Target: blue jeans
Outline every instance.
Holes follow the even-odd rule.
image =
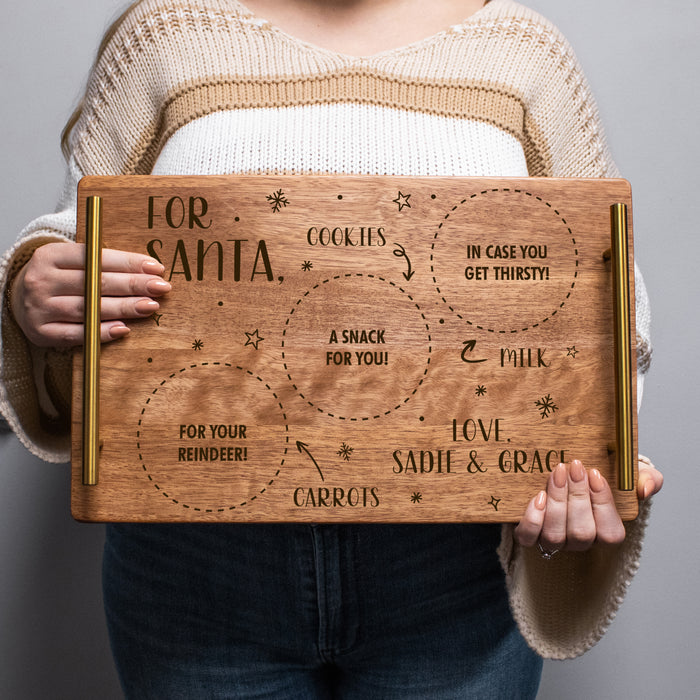
[[[499,526],[437,525],[109,525],[107,531],[104,565],[105,604],[115,660],[127,698],[160,700],[224,698],[410,700],[535,698],[543,663],[518,633],[508,606],[503,575],[495,553],[500,531]]]

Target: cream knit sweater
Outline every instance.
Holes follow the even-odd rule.
[[[593,100],[572,51],[558,31],[534,12],[510,0],[493,0],[461,24],[409,46],[368,57],[351,57],[301,42],[259,18],[235,0],[142,0],[126,17],[96,63],[88,85],[82,116],[71,134],[67,180],[58,210],[31,223],[5,257],[1,269],[3,290],[39,244],[75,237],[75,195],[78,178],[88,174],[344,173],[411,175],[613,177],[618,175],[608,151]],[[629,527],[626,542],[618,549],[559,555],[551,562],[514,546],[511,527],[504,527],[500,555],[506,573],[513,613],[527,641],[544,657],[563,658],[578,655],[597,642],[613,618],[637,566],[647,510]],[[67,424],[70,372],[67,354],[30,347],[3,306],[0,410],[28,449],[47,461],[67,461],[69,454]],[[645,371],[650,357],[648,307],[642,281],[637,280],[639,366]]]

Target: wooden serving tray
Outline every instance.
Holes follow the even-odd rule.
[[[161,259],[173,288],[156,315],[133,323],[131,336],[101,348],[88,337],[85,368],[82,352],[75,356],[72,512],[77,519],[92,521],[412,521],[516,522],[557,463],[577,458],[601,470],[613,485],[617,506],[625,520],[637,517],[633,266],[631,220],[627,227],[629,251],[621,253],[622,287],[614,295],[611,250],[611,206],[631,211],[631,190],[625,180],[508,179],[286,176],[166,177],[87,177],[79,183],[79,230],[107,247],[148,253]],[[627,345],[627,367],[616,368],[616,331]],[[620,332],[614,309],[621,296],[628,323]],[[95,386],[86,376],[100,367]]]

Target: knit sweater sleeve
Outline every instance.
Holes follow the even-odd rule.
[[[543,559],[535,548],[525,549],[514,543],[512,526],[504,526],[499,554],[505,571],[513,613],[526,640],[541,655],[548,658],[570,658],[582,654],[599,641],[613,620],[639,564],[643,536],[648,517],[649,503],[641,503],[639,518],[626,524],[626,538],[623,544],[614,548],[596,546],[584,553],[561,552],[550,560]],[[526,154],[531,175],[566,177],[615,177],[619,175],[606,144],[598,112],[587,83],[570,46],[556,29],[530,11],[522,8],[523,22],[535,21],[538,28],[526,33],[537,46],[542,60],[531,60],[528,64],[532,73],[524,82],[522,98],[526,106]],[[638,368],[641,377],[649,367],[650,352],[648,300],[641,275],[637,270],[636,280]]]
[[[6,302],[2,306],[0,345],[0,412],[23,444],[34,454],[47,462],[67,462],[70,454],[70,434],[71,352],[35,346],[26,339],[9,310],[9,289],[16,275],[29,260],[37,248],[47,243],[74,241],[76,212],[75,196],[78,178],[82,175],[72,159],[69,164],[62,194],[55,212],[37,218],[24,229],[15,243],[0,260],[0,288]]]
[[[124,16],[124,21],[104,48],[91,71],[83,101],[81,116],[71,133],[66,178],[56,212],[39,217],[28,225],[0,261],[0,288],[7,303],[12,280],[37,248],[49,242],[74,241],[76,234],[76,202],[78,182],[83,175],[106,175],[147,173],[152,165],[156,126],[164,99],[158,78],[160,19],[168,10],[163,0],[145,0]],[[28,342],[9,311],[9,303],[2,305],[2,334],[0,338],[0,412],[23,444],[34,454],[47,462],[67,462],[70,457],[71,352],[37,347]],[[137,65],[149,65],[152,71],[138,70]]]

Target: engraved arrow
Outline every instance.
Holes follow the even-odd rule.
[[[476,345],[477,340],[470,340],[468,341],[464,341],[465,346],[462,352],[462,360],[466,363],[479,363],[487,361],[487,358],[475,360],[467,359],[466,354],[473,351]]]
[[[394,255],[400,258],[405,258],[407,262],[408,266],[408,272],[403,273],[404,278],[409,281],[415,273],[412,269],[411,262],[406,252],[404,247],[398,243],[393,244],[398,247],[393,252]]]
[[[305,452],[311,460],[320,474],[322,481],[325,481],[323,474],[318,464],[307,448],[308,448],[308,445],[300,441],[296,441],[296,445],[300,453]]]

